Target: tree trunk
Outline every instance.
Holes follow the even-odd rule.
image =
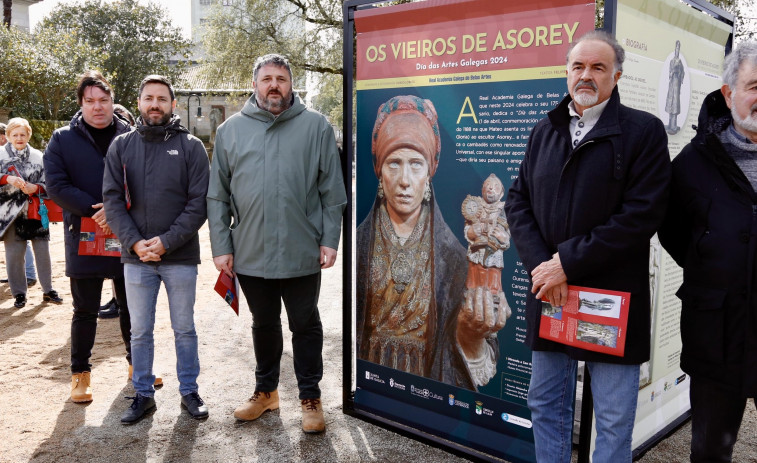
[[[7,29],[9,29],[11,24],[12,8],[12,0],[3,0],[3,21]]]

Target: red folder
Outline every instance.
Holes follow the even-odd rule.
[[[228,303],[237,315],[239,315],[239,288],[238,279],[230,277],[223,271],[221,271],[214,288],[217,293]]]
[[[81,255],[106,256],[121,257],[121,245],[115,234],[105,234],[97,223],[92,219],[88,217],[82,217],[81,221],[81,225],[78,254]]]
[[[569,285],[567,303],[560,307],[554,307],[545,300],[542,301],[542,312],[539,331],[539,337],[571,346],[617,356],[623,356],[627,331],[627,324],[631,293],[601,289],[581,287]]]

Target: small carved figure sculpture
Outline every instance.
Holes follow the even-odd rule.
[[[486,287],[497,299],[502,291],[501,278],[501,270],[503,266],[503,251],[510,248],[510,234],[504,210],[504,201],[500,201],[504,194],[503,184],[495,174],[491,174],[484,182],[481,197],[468,195],[462,204],[462,212],[466,222],[464,233],[469,244],[467,255],[469,262],[466,288],[471,289],[479,287]]]

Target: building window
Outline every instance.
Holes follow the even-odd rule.
[[[233,0],[222,0],[222,5],[225,6],[233,6]]]
[[[212,4],[212,0],[200,0],[200,5],[210,5]]]

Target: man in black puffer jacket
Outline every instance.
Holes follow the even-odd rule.
[[[677,294],[682,301],[681,328],[682,343],[681,368],[691,376],[690,397],[692,412],[691,462],[730,461],[747,400],[757,396],[757,275],[757,155],[757,42],[742,43],[726,60],[722,87],[705,98],[700,114],[697,134],[674,160],[670,202],[666,218],[659,236],[664,247],[684,270],[684,281]]]

